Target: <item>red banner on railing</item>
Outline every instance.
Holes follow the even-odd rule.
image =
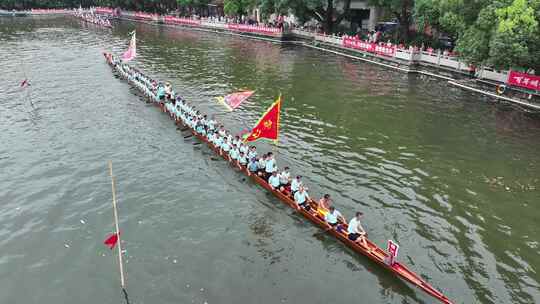
[[[280,28],[261,26],[238,24],[229,23],[226,27],[230,30],[243,32],[256,33],[267,35],[280,35],[282,31]]]
[[[194,25],[199,25],[202,23],[200,22],[202,21],[193,19],[185,18],[179,18],[171,16],[165,16],[164,18],[164,22],[167,24],[175,24]]]
[[[157,20],[158,16],[157,14],[150,14],[141,12],[137,12],[136,11],[135,16],[137,19],[148,20]]]
[[[364,41],[350,37],[343,37],[342,43],[343,47],[356,49],[385,56],[393,57],[395,54],[396,48],[395,46],[379,45],[375,43],[371,43],[366,41]]]
[[[114,11],[112,8],[104,7],[97,7],[95,10],[96,13],[101,14],[113,14],[113,10]]]
[[[31,13],[34,14],[63,14],[68,12],[68,10],[66,9],[31,9]]]
[[[540,76],[537,76],[529,74],[514,71],[510,71],[508,79],[507,84],[519,87],[526,88],[531,90],[535,90],[540,91]]]

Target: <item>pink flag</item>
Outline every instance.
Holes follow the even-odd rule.
[[[135,32],[134,32],[131,39],[130,44],[127,51],[123,53],[122,57],[122,61],[127,62],[135,58],[136,56],[136,36]]]
[[[241,92],[233,93],[226,96],[222,98],[222,101],[231,111],[239,107],[241,103],[248,99],[254,92],[255,91],[243,91]]]

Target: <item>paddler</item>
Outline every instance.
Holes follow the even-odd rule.
[[[329,210],[332,203],[332,201],[330,195],[331,194],[324,194],[324,196],[319,200],[318,207],[321,209],[325,210]]]
[[[215,130],[215,128],[217,123],[214,116],[209,120],[207,122],[207,128],[210,130]]]
[[[265,166],[265,178],[268,179],[272,174],[272,173],[277,171],[277,167],[275,159],[272,152],[268,152],[267,155]]]
[[[299,211],[300,207],[301,207],[308,211],[310,210],[310,205],[309,207],[308,201],[310,198],[307,192],[304,187],[305,186],[300,186],[298,190],[294,195],[294,200],[297,204],[297,208]]]
[[[264,177],[264,173],[266,166],[266,159],[267,155],[265,154],[263,154],[261,158],[258,159],[258,168],[257,175],[263,177]]]
[[[298,175],[291,181],[290,192],[291,190],[291,196],[295,196],[294,195],[299,189],[302,185],[302,181],[301,180],[302,176]]]
[[[249,149],[248,156],[249,159],[257,158],[257,151],[255,146],[251,146]]]
[[[240,152],[239,155],[238,161],[239,165],[244,167],[247,166],[247,157],[245,153],[244,152]]]
[[[220,149],[223,143],[223,137],[218,134],[215,134],[215,138],[214,143],[215,147]]]
[[[221,146],[222,151],[227,154],[229,154],[230,149],[231,151],[231,146],[227,138],[225,138]]]
[[[352,218],[348,225],[348,239],[357,242],[359,238],[363,246],[369,249],[365,236],[367,234],[361,224],[361,218],[363,214],[362,212],[356,212],[355,217]]]
[[[240,144],[239,151],[245,155],[247,160],[247,157],[249,150],[248,146],[241,142]]]
[[[258,162],[256,158],[252,158],[249,160],[248,169],[250,173],[251,174],[255,174],[258,170]]]
[[[237,147],[233,145],[232,144],[230,151],[229,150],[229,155],[231,159],[232,160],[237,161],[239,156],[239,152]]]
[[[223,125],[220,125],[218,132],[220,136],[224,137],[226,135],[226,131]]]
[[[165,95],[165,97],[167,100],[171,98],[171,94],[172,88],[170,83],[168,81],[165,85],[164,89]]]
[[[327,223],[330,227],[335,227],[341,222],[346,224],[346,220],[339,211],[336,210],[334,206],[330,206],[329,209],[324,218]]]
[[[165,88],[164,88],[162,83],[160,83],[157,88],[157,94],[156,92],[157,97],[160,102],[163,102],[165,98]]]
[[[280,179],[280,182],[281,186],[287,188],[290,184],[291,180],[290,176],[289,167],[286,166],[280,173],[279,175]]]
[[[213,131],[209,131],[207,135],[207,138],[208,142],[212,143],[213,144],[215,139],[215,135]]]
[[[277,171],[273,171],[268,180],[268,184],[269,184],[272,190],[274,190],[279,189],[280,185],[280,182],[279,177],[277,173]]]

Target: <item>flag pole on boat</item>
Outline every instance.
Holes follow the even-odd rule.
[[[115,226],[116,242],[118,246],[118,261],[120,276],[120,281],[122,290],[127,304],[129,304],[129,300],[127,292],[123,266],[122,253],[120,235],[119,225],[118,220],[118,216],[116,198],[115,183],[115,179],[113,175],[112,166],[112,161],[109,161],[108,165],[109,167],[109,173],[111,178],[112,196],[113,211],[114,217]]]

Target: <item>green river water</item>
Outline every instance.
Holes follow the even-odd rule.
[[[400,243],[400,259],[457,303],[540,303],[540,193],[540,118],[491,103],[486,99],[451,87],[444,82],[402,73],[312,49],[233,36],[123,22],[110,31],[65,17],[0,19],[0,304],[122,303],[115,255],[101,243],[113,228],[107,160],[114,161],[129,293],[132,303],[436,303],[433,299],[402,281],[317,228],[223,162],[212,158],[212,152],[192,138],[185,139],[163,112],[146,104],[126,82],[114,77],[100,53],[108,49],[118,54],[125,49],[130,31],[137,28],[139,54],[134,64],[155,78],[171,81],[175,89],[205,112],[219,115],[219,120],[236,132],[254,124],[263,110],[282,92],[281,136],[277,159],[279,167],[290,165],[293,173],[303,175],[313,197],[330,192],[339,210],[349,218],[357,210],[363,211],[370,239],[383,247],[389,238]],[[242,88],[256,89],[255,95],[238,110],[227,115],[214,98]],[[32,87],[19,89],[19,81],[28,77]],[[260,151],[273,148],[265,143],[257,143]]]

